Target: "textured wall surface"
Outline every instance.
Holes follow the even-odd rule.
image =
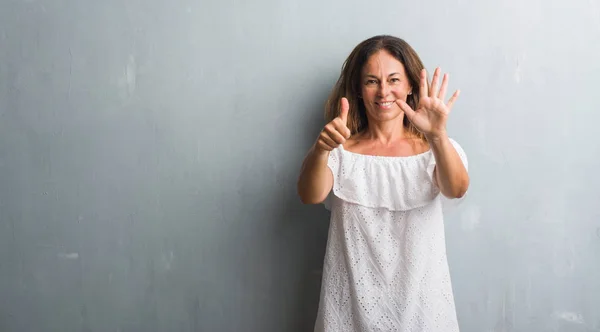
[[[596,132],[600,118],[600,4],[597,0],[415,1],[198,1],[134,0],[76,1],[0,0],[0,331],[310,331],[315,315],[328,216],[323,206],[302,206],[295,194],[296,179],[303,156],[323,125],[322,106],[346,56],[359,41],[376,34],[394,34],[409,41],[431,70],[437,65],[451,74],[450,88],[463,91],[450,118],[449,133],[468,152],[472,183],[467,201],[447,217],[448,252],[461,330],[477,332],[600,331],[600,213],[599,196],[600,140]]]

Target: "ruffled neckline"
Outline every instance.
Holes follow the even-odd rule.
[[[409,160],[413,159],[420,158],[431,155],[432,152],[430,148],[426,151],[414,155],[406,156],[385,156],[375,155],[363,154],[347,150],[343,145],[339,145],[338,147],[341,152],[351,156],[355,158],[362,158],[392,161],[405,160]]]
[[[405,211],[424,206],[433,201],[439,193],[438,189],[433,183],[433,170],[435,166],[435,160],[431,150],[411,156],[388,156],[366,155],[345,150],[341,145],[330,153],[328,164],[334,175],[333,194],[342,200],[350,203],[357,204],[372,208],[384,208],[397,211]]]

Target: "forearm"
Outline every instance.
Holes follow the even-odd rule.
[[[300,197],[302,202],[306,204],[317,204],[324,201],[332,188],[333,182],[332,174],[327,165],[329,155],[329,151],[324,151],[314,146],[309,151],[302,165],[297,185],[298,194]]]
[[[449,198],[461,198],[466,192],[469,185],[469,178],[468,173],[458,153],[447,135],[442,135],[441,137],[427,138],[436,161],[436,165],[434,173],[434,179],[442,194]]]

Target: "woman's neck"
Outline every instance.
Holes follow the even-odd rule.
[[[376,123],[370,122],[361,135],[362,140],[368,140],[376,142],[384,146],[388,146],[402,140],[416,138],[403,124],[402,120],[398,121],[392,121]]]

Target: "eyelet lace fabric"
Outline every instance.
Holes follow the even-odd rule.
[[[459,331],[446,253],[443,216],[444,208],[453,206],[465,198],[451,200],[445,199],[433,182],[435,159],[431,151],[408,157],[387,157],[363,155],[347,151],[341,146],[330,153],[328,164],[334,176],[334,186],[324,205],[331,211],[331,218],[324,264],[319,308],[315,328],[316,332],[394,331],[411,332],[441,331],[448,332]],[[468,167],[466,155],[458,143],[451,139],[465,166]]]

